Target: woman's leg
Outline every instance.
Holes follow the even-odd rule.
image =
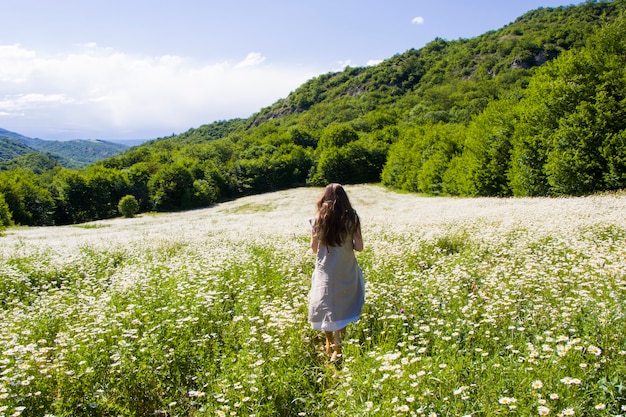
[[[334,343],[334,336],[332,331],[324,331],[326,340],[324,351],[327,355],[331,355],[332,351],[332,346]]]
[[[345,333],[346,329],[345,327],[341,329],[333,332],[332,331],[333,341],[332,349],[333,351],[331,357],[331,361],[335,361],[339,359],[340,358],[342,354],[341,343],[341,336]]]

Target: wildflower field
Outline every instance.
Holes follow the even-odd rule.
[[[306,322],[307,296],[314,258],[309,246],[309,221],[321,188],[303,188],[243,198],[205,209],[173,214],[150,214],[64,227],[8,229],[0,239],[0,416],[485,416],[626,416],[626,193],[574,198],[495,199],[428,198],[393,192],[374,185],[346,186],[347,192],[362,221],[365,250],[357,255],[366,280],[366,304],[360,321],[349,326],[340,363],[330,365],[320,349],[324,338]]]

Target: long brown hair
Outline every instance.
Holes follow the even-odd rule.
[[[360,220],[358,215],[351,205],[348,197],[343,187],[340,184],[334,183],[327,185],[322,195],[317,202],[317,215],[314,225],[314,231],[318,238],[320,243],[330,246],[341,246],[345,238],[350,238],[360,225]]]

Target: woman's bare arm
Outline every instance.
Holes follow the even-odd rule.
[[[360,225],[359,225],[353,236],[353,246],[354,250],[358,251],[362,251],[364,247]]]
[[[317,254],[318,246],[318,238],[314,230],[312,230],[311,235],[311,241],[310,243],[313,253]]]

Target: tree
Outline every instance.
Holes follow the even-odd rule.
[[[423,162],[420,171],[417,176],[418,190],[429,194],[438,195],[444,193],[444,178],[445,174],[449,168],[451,160],[455,157],[461,154],[463,144],[465,136],[465,126],[456,124],[434,125],[427,132],[424,138],[425,140],[421,158]]]
[[[50,225],[54,223],[53,215],[55,208],[55,203],[48,187],[42,184],[42,177],[37,175],[31,171],[20,169],[2,173],[2,180],[0,180],[0,192],[4,194],[4,199],[7,204],[12,215],[12,219],[16,224],[32,226],[35,225]]]
[[[57,224],[80,223],[90,220],[91,205],[88,196],[88,191],[87,182],[80,172],[68,169],[62,169],[54,178],[53,185],[56,201],[56,209],[55,220]]]
[[[193,185],[193,200],[195,204],[199,207],[203,207],[208,206],[215,203],[218,199],[219,193],[219,189],[213,181],[205,179],[198,179],[194,180]]]
[[[305,129],[300,127],[292,127],[289,131],[289,135],[292,142],[296,145],[303,147],[313,148],[317,147],[317,139],[309,132]]]
[[[346,148],[331,147],[322,152],[318,161],[314,174],[310,180],[310,184],[320,186],[335,182],[340,183],[348,183],[351,176],[351,167],[347,155]]]
[[[604,156],[607,162],[607,169],[604,173],[604,180],[608,189],[618,189],[626,187],[626,130],[621,130],[623,131],[608,136],[605,140],[602,150]]]
[[[507,196],[511,194],[507,176],[510,168],[511,152],[511,138],[513,134],[516,120],[514,109],[518,102],[518,99],[503,99],[491,102],[481,114],[474,118],[468,127],[463,151],[461,157],[455,164],[456,175],[449,175],[444,186],[454,194],[470,196]]]
[[[349,143],[345,148],[344,161],[348,168],[349,172],[349,177],[344,180],[345,183],[371,183],[380,181],[382,170],[386,161],[388,146],[385,142],[372,141],[364,139],[362,139]]]
[[[450,165],[451,160],[461,154],[465,131],[464,125],[438,123],[424,126],[406,131],[400,140],[390,147],[388,158],[382,173],[383,184],[396,188],[408,191],[441,194],[444,190],[444,176]]]
[[[185,165],[183,161],[177,161],[172,164],[162,166],[151,178],[149,184],[152,199],[155,210],[162,211],[178,210],[192,207],[191,201],[193,193],[193,187],[194,179],[189,170]]]
[[[337,123],[329,126],[323,131],[319,141],[318,148],[322,150],[328,149],[333,147],[338,148],[345,146],[349,143],[360,139],[357,133],[349,124]]]
[[[339,123],[331,125],[324,129],[320,138],[317,149],[319,156],[317,163],[313,170],[313,175],[310,176],[309,183],[315,185],[324,185],[331,182],[335,182],[346,183],[350,182],[352,168],[347,149],[347,145],[359,139],[358,133],[348,124]]]
[[[4,194],[0,193],[0,230],[4,230],[7,227],[13,225],[11,214],[9,207],[4,198]]]
[[[148,184],[152,175],[158,170],[158,166],[156,163],[144,162],[137,162],[125,171],[125,174],[128,179],[129,186],[128,187],[129,193],[135,197],[139,204],[139,211],[151,210],[150,201],[150,190]]]
[[[237,162],[237,172],[238,180],[246,192],[266,192],[305,184],[306,177],[311,167],[311,150],[306,150],[300,146],[290,143],[284,143],[277,146],[268,144],[254,146],[242,154],[242,158]]]
[[[90,207],[89,210],[90,220],[114,217],[117,213],[117,209],[116,202],[119,202],[121,198],[129,192],[129,183],[127,178],[117,169],[104,167],[96,164],[85,171],[85,176]]]
[[[417,184],[413,184],[409,179],[413,177],[412,171],[419,169],[417,157],[412,151],[413,142],[406,135],[410,135],[412,131],[418,134],[423,134],[423,131],[416,129],[404,131],[400,140],[396,142],[390,147],[386,161],[381,174],[381,178],[383,185],[394,188],[409,191],[417,191]]]

